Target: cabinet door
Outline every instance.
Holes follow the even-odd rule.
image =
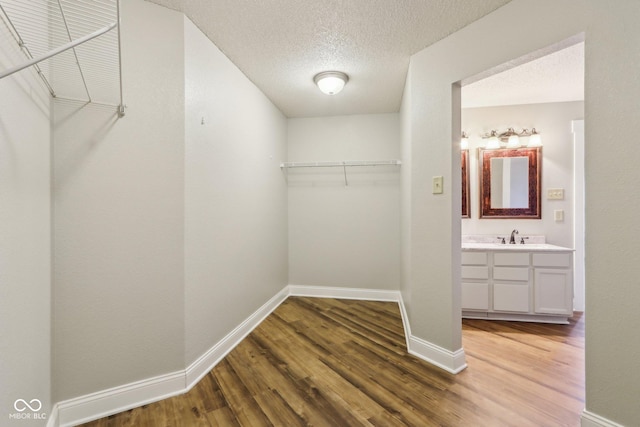
[[[530,312],[529,301],[529,286],[527,281],[522,283],[493,283],[493,310],[498,311],[521,312]]]
[[[461,304],[463,310],[483,310],[485,311],[489,309],[489,286],[487,282],[482,283],[462,282],[462,287],[461,289],[462,293]]]
[[[551,314],[562,314],[571,315],[573,312],[573,283],[571,270],[563,269],[548,269],[536,268],[534,271],[534,309],[536,313]]]

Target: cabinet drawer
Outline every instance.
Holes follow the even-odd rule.
[[[488,267],[484,266],[461,266],[461,277],[464,279],[482,279],[486,280],[489,276],[488,271]]]
[[[467,283],[463,282],[461,288],[462,298],[461,303],[462,309],[479,310],[489,310],[489,287],[488,283]]]
[[[529,266],[529,253],[512,253],[496,252],[494,255],[494,265],[499,266]]]
[[[533,265],[537,267],[537,266],[546,267],[564,267],[568,268],[571,267],[571,253],[533,253]]]
[[[493,296],[493,309],[497,311],[525,312],[529,312],[529,286],[524,284],[520,285],[506,284],[494,284],[493,287],[494,291]]]
[[[529,278],[529,267],[494,267],[493,272],[493,279],[498,280],[519,281],[528,282]]]
[[[483,252],[464,252],[464,250],[461,254],[461,265],[487,265],[487,253]]]

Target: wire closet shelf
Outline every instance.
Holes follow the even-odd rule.
[[[355,161],[336,161],[314,162],[284,162],[280,164],[280,168],[284,171],[288,169],[301,168],[331,168],[338,167],[342,168],[345,186],[350,185],[347,176],[347,167],[359,167],[392,166],[402,166],[402,161],[395,159],[393,160]]]
[[[117,107],[118,116],[125,115],[122,88],[121,46],[120,39],[120,9],[119,0],[0,0],[0,39],[13,38],[24,55],[24,61],[6,69],[0,69],[0,79],[32,67],[53,98]]]

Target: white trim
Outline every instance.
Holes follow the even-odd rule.
[[[462,310],[462,319],[495,320],[513,321],[526,322],[530,322],[554,324],[569,324],[568,316],[529,314],[510,313],[488,312],[476,312],[468,310]]]
[[[49,415],[48,416],[46,427],[57,427],[59,426],[58,415],[58,404],[54,404]]]
[[[414,336],[409,336],[408,352],[413,355],[453,374],[457,374],[467,367],[465,353],[463,348],[452,352],[434,344]]]
[[[60,402],[56,404],[58,412],[58,425],[62,427],[73,426],[101,418],[180,394],[185,393],[185,376],[184,371],[176,372],[147,379],[116,387]]]
[[[316,297],[342,299],[349,299],[398,302],[400,298],[400,292],[395,290],[387,290],[365,289],[337,287],[314,286],[294,285],[289,285],[289,295],[293,296]]]
[[[412,336],[411,331],[408,314],[402,297],[402,294],[400,293],[398,302],[401,316],[405,333],[405,338],[407,350],[410,348],[410,337]]]
[[[585,135],[584,130],[585,124],[585,120],[572,120],[572,128],[574,147],[574,189],[574,247],[575,251],[574,256],[574,311],[585,311]]]
[[[186,389],[190,390],[232,350],[287,298],[289,294],[288,287],[285,287],[266,303],[225,337],[192,363],[185,371],[186,375]]]
[[[184,370],[138,381],[56,403],[53,407],[46,427],[69,427],[101,418],[187,392],[271,313],[290,296],[299,296],[398,302],[401,314],[409,353],[451,373],[458,373],[466,367],[464,349],[452,352],[412,335],[406,310],[400,292],[396,290],[385,290],[293,285],[288,285],[279,292],[220,341],[213,346]]]
[[[585,409],[582,414],[581,419],[581,427],[625,427],[622,425],[617,423],[600,416],[594,413],[590,412]]]
[[[450,373],[455,374],[459,373],[467,367],[466,361],[466,357],[463,347],[456,351],[452,352],[434,344],[414,336],[411,332],[409,318],[401,294],[400,295],[399,304],[406,337],[407,348],[409,353]]]

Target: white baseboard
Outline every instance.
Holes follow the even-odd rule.
[[[362,289],[355,288],[333,287],[313,286],[295,285],[289,284],[289,295],[294,296],[313,297],[363,300],[399,302],[400,291],[390,290]]]
[[[462,348],[456,351],[452,352],[434,344],[413,335],[411,331],[408,314],[401,296],[400,297],[399,304],[404,327],[405,331],[407,348],[409,353],[417,357],[443,369],[450,373],[455,374],[459,373],[467,367],[465,354]]]
[[[46,427],[57,427],[59,426],[58,413],[58,405],[54,404],[48,416]]]
[[[384,290],[292,285],[288,285],[184,370],[139,381],[56,403],[53,407],[47,423],[47,427],[70,427],[104,417],[187,392],[214,367],[275,309],[290,296],[301,296],[398,302],[403,321],[408,349],[410,353],[451,373],[457,373],[466,367],[464,351],[460,349],[454,353],[412,335],[407,315],[400,292],[395,290]],[[593,424],[596,426],[617,427],[617,424]]]
[[[459,373],[467,367],[464,350],[462,348],[456,351],[452,352],[434,344],[414,336],[409,336],[408,352],[413,355],[445,370],[450,373],[455,374]]]
[[[624,427],[622,425],[607,419],[596,414],[588,411],[585,409],[582,414],[581,421],[581,427]]]
[[[210,371],[234,348],[288,297],[289,294],[288,287],[285,287],[230,333],[190,365],[186,370],[186,389],[189,390],[194,386]]]
[[[135,382],[60,402],[56,404],[58,415],[58,426],[62,427],[73,426],[101,418],[173,396],[185,393],[185,377],[184,370]]]

